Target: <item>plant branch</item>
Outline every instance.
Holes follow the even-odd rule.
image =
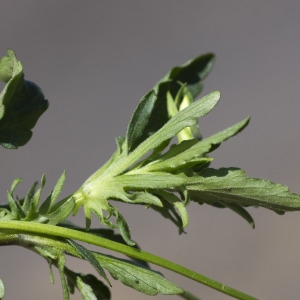
[[[128,256],[148,262],[164,268],[203,284],[225,294],[241,300],[255,300],[255,298],[225,285],[217,281],[211,279],[187,268],[158,256],[129,246],[87,233],[84,232],[62,227],[44,224],[24,222],[25,221],[0,221],[0,229],[9,233],[8,237],[15,238],[17,237],[13,233],[28,233],[48,237],[57,237],[76,240],[104,248],[124,254]]]

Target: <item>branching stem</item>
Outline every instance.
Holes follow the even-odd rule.
[[[7,231],[7,234],[0,234],[0,245],[5,243],[5,235],[9,244],[9,240],[18,238],[16,234],[27,233],[47,237],[58,237],[68,239],[72,239],[101,247],[124,254],[133,258],[136,258],[151,263],[169,270],[203,284],[232,297],[242,300],[255,300],[255,298],[225,285],[217,281],[211,279],[187,268],[158,256],[129,246],[84,232],[62,227],[44,224],[20,221],[8,221],[0,221],[0,228],[3,233]]]

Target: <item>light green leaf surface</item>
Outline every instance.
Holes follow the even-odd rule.
[[[163,205],[159,198],[150,193],[144,192],[136,192],[132,194],[127,194],[127,196],[131,201],[128,203],[134,203],[132,204],[140,203],[150,205],[154,205],[160,207],[164,206]]]
[[[171,92],[168,91],[167,96],[167,110],[170,117],[172,117],[177,114],[180,110],[182,110],[194,102],[194,99],[192,95],[186,86],[187,85],[182,85],[182,86],[179,90],[174,100],[173,96],[172,98]],[[177,138],[179,143],[184,140],[194,139],[195,138],[201,141],[202,137],[202,136],[200,132],[198,124],[196,123],[191,127],[187,127],[185,128],[177,134]]]
[[[66,177],[66,172],[64,171],[58,180],[55,186],[50,194],[45,201],[41,205],[39,210],[41,214],[47,214],[51,209],[54,203],[60,194],[64,185],[64,184]]]
[[[119,231],[125,242],[130,246],[134,246],[135,244],[136,243],[131,240],[131,235],[129,227],[124,217],[118,212],[116,215],[116,226],[114,227],[118,228]]]
[[[179,187],[185,184],[187,180],[186,176],[183,174],[174,175],[169,173],[163,172],[156,172],[152,174],[151,173],[131,174],[129,173],[124,175],[118,176],[114,179],[114,182],[120,184],[125,188],[142,190],[149,189],[162,189],[166,188]]]
[[[161,294],[166,295],[179,294],[185,291],[177,285],[171,282],[158,273],[149,269],[140,266],[126,260],[119,259],[109,256],[99,254],[99,255],[94,254],[100,262],[103,267],[108,270],[111,275],[114,279],[119,280],[124,284],[133,288],[138,291],[143,293],[147,295],[154,295]]]
[[[67,199],[66,199],[59,202],[52,206],[52,208],[44,217],[48,219],[47,223],[50,224],[55,225],[61,222],[62,222],[69,216],[73,213],[75,206],[75,202],[73,198],[72,197]],[[44,215],[40,213],[42,216]]]
[[[40,188],[36,190],[37,182],[30,189],[24,199],[18,199],[14,194],[16,187],[23,180],[19,178],[14,180],[11,187],[11,191],[7,193],[8,202],[10,210],[3,214],[3,219],[9,219],[31,221],[56,225],[56,224],[64,221],[68,216],[72,214],[75,208],[75,199],[68,197],[58,202],[54,203],[61,191],[65,180],[65,171],[63,173],[57,182],[53,190],[42,205],[38,208],[41,201],[41,194],[46,183],[46,179],[45,175],[42,176],[41,181]]]
[[[204,139],[196,145],[192,147],[191,147],[190,151],[192,152],[196,150],[197,151],[203,155],[212,151],[216,149],[221,143],[234,136],[240,132],[249,124],[250,118],[251,117],[248,117],[243,120],[230,127],[215,134],[209,137]]]
[[[79,290],[83,300],[93,300],[93,299],[97,300],[101,299],[102,300],[107,300],[111,299],[111,297],[109,289],[101,281],[97,279],[94,275],[90,274],[84,275],[86,274],[80,274],[76,273],[73,277],[75,277],[75,284],[78,290]]]
[[[245,128],[249,122],[249,118],[246,119],[224,130],[201,141],[195,140],[197,139],[183,141],[179,144],[175,144],[171,146],[170,150],[164,154],[157,160],[145,166],[143,169],[147,171],[156,171],[161,170],[168,171],[172,172],[183,168],[188,168],[194,165],[206,164],[210,162],[213,158],[202,157],[207,153],[217,148],[222,142],[235,135]]]
[[[188,215],[185,204],[183,201],[174,194],[163,190],[158,190],[160,191],[153,191],[156,193],[161,196],[161,198],[165,200],[164,203],[164,205],[166,200],[176,208],[179,215],[181,219],[182,223],[180,227],[180,230],[188,225]],[[169,217],[168,212],[170,207],[169,205],[165,205],[165,207],[161,210],[165,212],[162,214],[166,217]],[[172,213],[173,217],[174,217],[174,212]]]
[[[80,276],[77,276],[76,280],[76,284],[78,289],[79,290],[83,300],[97,300],[97,298],[91,286],[83,281]]]
[[[23,71],[23,68],[21,62],[17,60],[17,59],[14,53],[10,48],[8,51],[7,49],[7,56],[3,56],[0,60],[0,80],[6,83],[7,83],[13,78],[17,76],[21,76]]]
[[[211,169],[207,168],[197,174],[200,175],[192,178],[190,178],[186,188],[190,191],[191,198],[196,200],[198,202],[212,203],[216,202],[237,204],[243,206],[260,206],[281,213],[300,209],[300,195],[292,193],[289,191],[288,187],[280,184],[276,184],[270,181],[263,179],[253,178],[247,177],[244,171],[240,169],[232,168]]]

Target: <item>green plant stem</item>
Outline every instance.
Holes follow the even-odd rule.
[[[0,221],[0,229],[3,233],[6,232],[16,239],[14,234],[19,233],[28,233],[48,237],[57,237],[76,240],[104,248],[124,254],[128,256],[142,260],[159,266],[201,283],[225,294],[241,300],[255,300],[256,298],[234,289],[191,270],[180,265],[155,255],[129,246],[87,233],[67,228],[45,224],[25,222],[26,221],[8,221]]]

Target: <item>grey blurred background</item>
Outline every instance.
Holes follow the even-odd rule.
[[[132,112],[141,97],[172,67],[183,63],[200,54],[212,51],[218,56],[213,72],[206,81],[204,93],[220,89],[222,99],[212,113],[200,120],[200,127],[205,136],[227,127],[249,115],[253,118],[244,132],[225,143],[211,155],[215,158],[214,167],[237,166],[246,170],[249,176],[265,178],[288,185],[292,191],[300,193],[299,183],[300,123],[299,117],[300,105],[299,85],[300,79],[300,43],[299,38],[300,18],[300,1],[215,1],[181,1],[177,0],[153,1],[132,0],[128,1],[15,1],[1,0],[0,5],[0,52],[3,56],[7,48],[12,48],[23,63],[26,78],[39,84],[50,103],[50,108],[37,124],[31,142],[17,151],[1,149],[1,203],[6,200],[6,192],[14,178],[23,176],[24,180],[17,190],[21,197],[33,182],[46,172],[47,180],[44,196],[49,192],[63,170],[67,170],[67,179],[64,190],[64,196],[76,190],[87,177],[104,163],[115,149],[114,137],[124,135]],[[120,206],[121,213],[128,219],[133,237],[144,250],[166,257],[203,274],[262,299],[300,299],[300,243],[299,239],[300,213],[289,213],[283,216],[261,209],[249,209],[257,223],[255,231],[235,213],[205,206],[190,205],[190,222],[185,235],[179,236],[174,226],[154,213],[140,207]],[[55,269],[55,286],[49,282],[47,263],[25,249],[14,247],[0,247],[0,275],[6,286],[6,299],[62,299],[59,277]],[[167,276],[203,299],[231,299],[199,284],[167,272]],[[149,298],[113,281],[112,299],[145,299]],[[69,262],[73,269],[89,272],[91,267],[73,260]],[[175,296],[159,296],[155,299],[179,299]],[[72,299],[81,299],[77,292]]]

